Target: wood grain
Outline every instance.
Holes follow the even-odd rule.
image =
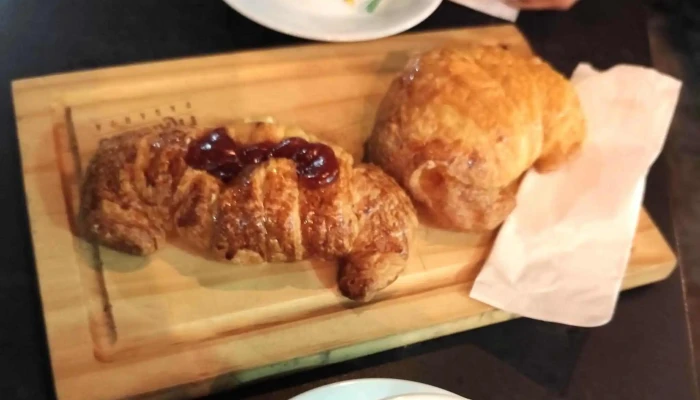
[[[528,45],[513,26],[502,26],[407,35],[367,43],[318,45],[213,56],[49,76],[13,82],[13,93],[29,214],[56,389],[60,399],[108,399],[132,397],[183,398],[197,396],[288,371],[323,365],[502,321],[516,317],[468,298],[469,288],[491,246],[493,234],[467,236],[422,227],[407,272],[372,304],[361,306],[347,302],[335,289],[336,265],[317,262],[236,267],[212,262],[172,245],[150,258],[131,257],[85,243],[74,235],[72,227],[78,202],[77,191],[82,169],[101,138],[141,124],[164,123],[210,125],[233,118],[270,115],[284,123],[294,124],[343,146],[359,158],[378,103],[389,82],[415,52],[447,42],[479,42],[507,46],[518,52],[530,52]],[[646,213],[642,213],[624,285],[626,289],[658,281],[668,276],[676,264],[673,254]]]

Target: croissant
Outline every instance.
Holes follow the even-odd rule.
[[[586,135],[585,121],[577,95],[570,82],[539,58],[534,56],[522,56],[501,47],[472,45],[463,47],[446,47],[430,50],[417,57],[400,76],[394,80],[380,106],[373,131],[367,143],[367,157],[397,180],[407,191],[432,222],[444,228],[462,231],[490,230],[499,226],[514,208],[520,180],[524,173],[533,166],[539,171],[544,172],[556,169],[577,153]]]
[[[238,121],[222,128],[201,131],[190,127],[146,128],[125,133],[102,140],[86,171],[82,186],[80,217],[83,235],[99,244],[127,253],[146,256],[163,247],[169,239],[177,238],[196,250],[220,260],[238,264],[254,264],[266,262],[290,262],[314,258],[339,259],[339,290],[349,299],[368,302],[379,291],[391,284],[405,268],[417,218],[411,201],[395,181],[377,167],[367,164],[353,165],[353,158],[341,148],[327,144],[297,128],[281,126],[273,123]],[[209,136],[246,146],[247,157],[258,157],[253,164],[239,167],[234,175],[224,176],[234,164],[222,164],[214,169],[195,168],[190,160],[197,151],[212,151],[211,143],[203,142]],[[321,152],[330,149],[332,153],[308,162],[308,171],[299,171],[299,155],[261,158],[255,152],[281,144],[299,143]],[[322,174],[312,175],[329,162],[331,166]],[[280,154],[294,147],[275,147]],[[314,184],[309,184],[309,172],[316,180]],[[232,157],[230,152],[217,154]]]

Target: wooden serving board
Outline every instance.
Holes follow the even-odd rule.
[[[111,399],[138,396],[172,398],[196,396],[284,372],[332,363],[516,317],[468,298],[469,288],[490,248],[493,235],[467,235],[422,228],[407,271],[373,303],[359,307],[340,297],[335,288],[336,266],[328,263],[305,263],[239,267],[207,261],[171,245],[151,258],[132,257],[87,244],[72,234],[78,180],[99,139],[137,125],[151,123],[208,124],[240,117],[271,115],[283,123],[297,124],[343,146],[361,158],[362,144],[372,126],[375,109],[391,78],[403,67],[411,53],[449,42],[478,42],[504,45],[522,53],[530,51],[526,42],[513,26],[505,26],[404,35],[372,43],[315,45],[180,60],[42,77],[13,82],[13,93],[35,255],[57,393],[61,399]],[[674,255],[646,213],[642,213],[624,286],[628,288],[660,280],[669,275],[675,265]]]

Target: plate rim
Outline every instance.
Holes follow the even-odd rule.
[[[337,34],[315,35],[278,26],[265,20],[257,14],[253,14],[245,10],[245,8],[240,6],[240,3],[247,0],[222,0],[231,8],[246,18],[266,28],[291,36],[307,40],[331,42],[358,42],[375,40],[396,35],[404,32],[416,26],[424,21],[433,14],[442,3],[443,0],[427,0],[431,2],[419,15],[414,18],[398,23],[379,32],[370,33],[364,32],[345,34]]]
[[[291,398],[290,400],[304,400],[306,396],[325,390],[331,389],[335,387],[344,386],[352,384],[372,382],[388,382],[418,385],[435,390],[441,394],[456,396],[456,399],[467,399],[445,389],[421,382],[404,379],[394,378],[357,378],[355,379],[349,379],[323,385],[298,394]]]

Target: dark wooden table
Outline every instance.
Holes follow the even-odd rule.
[[[0,230],[0,399],[38,399],[54,397],[23,193],[9,82],[14,79],[66,71],[304,42],[260,27],[238,15],[218,0],[53,0],[0,0]],[[694,399],[694,386],[681,279],[678,271],[666,281],[622,295],[613,322],[598,329],[581,329],[523,319],[395,350],[317,370],[308,371],[213,397],[224,399],[284,399],[320,385],[345,379],[372,377],[404,378],[439,386],[476,400],[497,399]],[[645,9],[637,0],[585,0],[567,13],[523,13],[517,23],[536,51],[561,71],[569,75],[578,62],[587,61],[602,69],[620,63],[650,64]],[[661,160],[651,171],[645,203],[656,221],[673,244],[668,202],[667,171]],[[435,14],[414,30],[421,30],[500,23],[494,19],[446,2]]]

